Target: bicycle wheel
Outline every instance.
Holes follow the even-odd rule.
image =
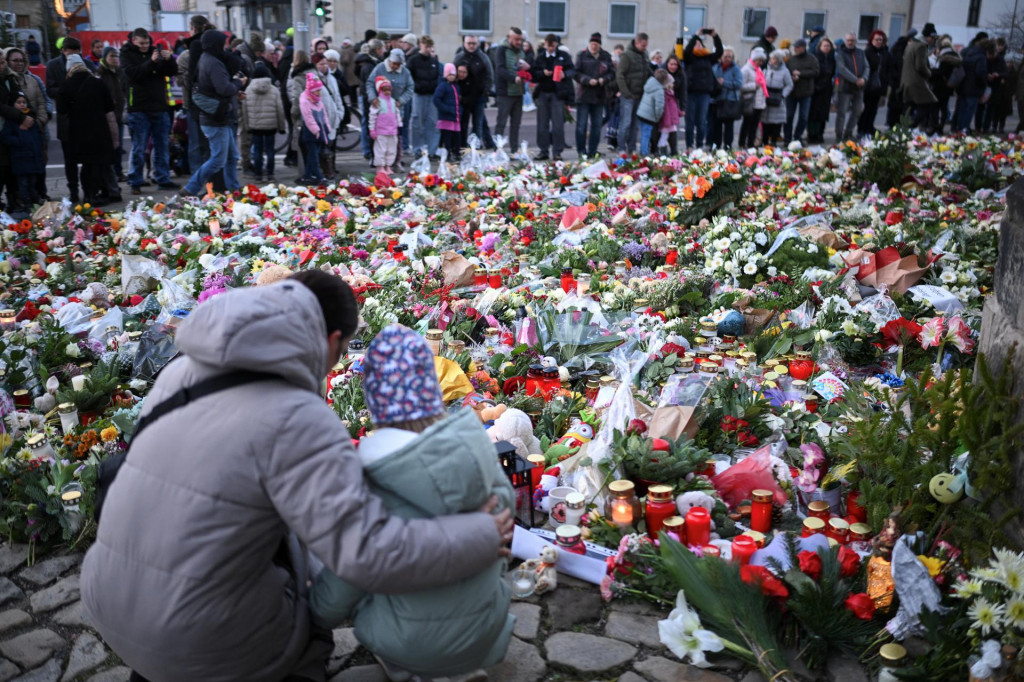
[[[360,143],[361,125],[361,116],[357,111],[349,110],[349,122],[345,129],[339,132],[337,138],[337,149],[343,151],[347,151],[352,149]]]

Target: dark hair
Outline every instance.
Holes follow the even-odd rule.
[[[552,33],[550,33],[545,36],[544,41],[545,44],[558,44],[559,40],[558,36]]]
[[[144,28],[140,27],[134,30],[131,34],[132,38],[144,38],[149,39],[151,34]]]
[[[522,30],[518,27],[514,26],[511,27],[510,28],[510,32],[516,35],[523,35],[523,34]]]
[[[103,41],[98,38],[94,38],[91,42],[91,46],[93,47],[97,45],[98,44],[102,45]]]
[[[645,41],[649,40],[648,34],[644,32],[640,32],[636,34],[635,40],[640,40]]]
[[[190,18],[189,23],[190,27],[194,29],[198,33],[205,31],[210,24],[209,20],[203,15],[194,15]]]
[[[62,45],[62,49],[77,51],[81,51],[81,43],[78,38],[70,37],[66,37]]]
[[[681,61],[674,53],[669,55],[666,59],[664,65],[664,70],[668,71],[668,66],[670,62],[674,61],[678,67],[678,71],[683,71],[683,65]]]
[[[323,313],[328,335],[339,330],[344,338],[354,335],[358,325],[358,307],[354,294],[348,284],[342,278],[317,269],[299,271],[287,278],[302,283],[315,295]]]

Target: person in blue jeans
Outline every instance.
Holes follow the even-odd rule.
[[[239,92],[243,90],[247,81],[246,77],[231,78],[225,61],[224,48],[227,36],[220,31],[209,30],[202,34],[201,42],[203,51],[198,67],[197,89],[202,95],[222,101],[222,105],[213,114],[200,108],[200,127],[210,144],[210,157],[193,174],[180,193],[185,196],[198,196],[207,184],[219,171],[223,170],[225,188],[229,193],[240,187],[237,175],[238,151],[236,141],[237,105]]]
[[[121,60],[127,83],[127,113],[125,121],[131,136],[130,172],[128,180],[134,194],[141,194],[144,177],[147,144],[150,137],[153,141],[153,175],[160,189],[177,189],[179,185],[171,181],[169,163],[169,139],[170,127],[168,78],[178,74],[177,62],[164,44],[153,46],[149,33],[143,28],[138,28],[131,33],[131,42],[122,49]]]
[[[704,146],[707,135],[707,116],[712,94],[717,80],[712,69],[721,59],[724,53],[723,43],[714,28],[702,28],[699,33],[693,36],[684,50],[684,58],[688,87],[685,128],[687,150]],[[713,43],[713,49],[709,49],[708,42]]]
[[[610,54],[602,49],[602,37],[600,33],[594,33],[590,38],[587,49],[580,52],[577,58],[575,68],[575,77],[580,86],[580,94],[577,104],[576,145],[579,156],[596,156],[600,142],[605,108],[607,102],[609,84],[614,82],[615,76],[614,66]]]
[[[965,72],[965,76],[959,87],[956,108],[956,131],[965,133],[969,131],[979,105],[980,99],[988,84],[988,72],[987,57],[990,52],[994,54],[994,42],[987,40],[966,47],[961,55],[963,60],[962,65]]]

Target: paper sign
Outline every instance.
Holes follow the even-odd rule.
[[[614,556],[615,552],[591,543],[584,543],[587,550],[587,555],[579,555],[559,550],[557,571],[599,586],[607,573],[605,557]],[[511,548],[512,555],[523,560],[537,558],[544,547],[554,545],[555,533],[539,529],[527,530],[519,526],[515,526]]]
[[[964,308],[963,304],[960,301],[952,292],[942,287],[931,285],[919,285],[908,288],[908,292],[923,299],[940,311],[950,314],[958,312]]]

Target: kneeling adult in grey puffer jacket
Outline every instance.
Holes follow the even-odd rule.
[[[182,355],[163,369],[147,399],[143,415],[184,387],[235,370],[262,371],[281,377],[231,388],[180,407],[158,420],[139,436],[108,492],[96,540],[86,556],[81,577],[82,603],[89,620],[123,661],[152,682],[280,682],[291,674],[322,681],[333,641],[312,636],[303,572],[296,579],[274,559],[290,534],[296,535],[327,568],[361,589],[382,595],[438,587],[477,573],[495,564],[503,537],[511,538],[510,514],[467,513],[430,519],[401,519],[388,513],[380,499],[370,494],[348,432],[320,394],[321,383],[357,329],[356,303],[351,291],[338,277],[309,270],[270,287],[236,290],[201,303],[178,330],[176,341]]]

